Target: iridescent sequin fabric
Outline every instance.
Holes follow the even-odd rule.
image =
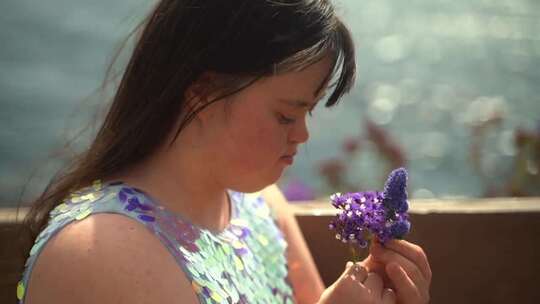
[[[97,180],[92,186],[75,192],[61,204],[51,211],[48,225],[36,239],[26,263],[23,276],[17,287],[17,295],[19,303],[23,303],[26,289],[33,266],[44,244],[56,233],[69,223],[80,220],[97,213],[113,213],[125,215],[143,224],[159,238],[173,256],[190,281],[200,303],[294,303],[291,286],[287,279],[288,270],[285,252],[287,245],[280,230],[277,226],[272,211],[260,195],[247,194],[228,190],[232,205],[231,221],[223,231],[216,233],[191,224],[180,216],[165,209],[143,192],[122,183],[114,183],[103,185]]]

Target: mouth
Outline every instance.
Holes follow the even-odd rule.
[[[285,155],[280,158],[280,160],[281,160],[290,165],[291,164],[292,164],[294,160],[294,155],[296,154],[291,154],[293,155]]]

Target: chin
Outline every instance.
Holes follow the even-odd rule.
[[[279,175],[274,172],[273,174],[263,176],[259,178],[252,178],[239,185],[237,191],[248,193],[258,192],[271,185],[277,182],[281,176],[283,171],[280,171]]]

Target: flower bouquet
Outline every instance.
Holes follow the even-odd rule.
[[[385,184],[383,192],[377,191],[355,192],[342,194],[337,192],[330,197],[333,206],[338,209],[338,213],[329,225],[329,228],[336,231],[336,239],[349,244],[352,254],[353,261],[359,261],[357,250],[366,248],[373,237],[377,237],[380,243],[384,245],[389,239],[402,239],[410,230],[411,226],[407,212],[408,206],[406,187],[407,179],[407,171],[402,167],[391,172]]]

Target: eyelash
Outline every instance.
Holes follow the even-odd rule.
[[[285,116],[281,114],[279,114],[279,120],[281,124],[291,124],[296,122],[296,119],[290,118]],[[309,110],[308,113],[311,118],[313,115],[313,110]]]

